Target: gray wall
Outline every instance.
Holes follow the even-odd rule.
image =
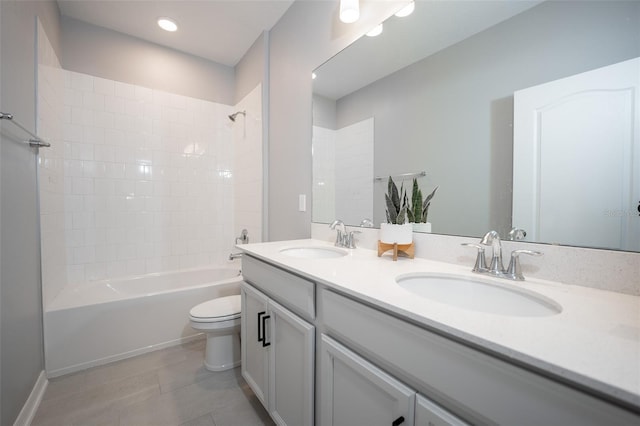
[[[640,56],[640,2],[553,2],[540,5],[337,101],[338,129],[371,116],[375,116],[375,175],[383,175],[426,170],[429,176],[421,181],[424,191],[430,192],[437,184],[440,188],[430,207],[429,221],[433,223],[433,232],[458,235],[478,236],[490,229],[497,229],[503,235],[511,228],[512,135],[513,95],[514,91],[635,57]],[[384,219],[383,197],[384,185],[375,185],[375,201],[376,223]]]
[[[1,180],[1,219],[0,314],[0,361],[1,425],[9,425],[13,423],[23,406],[44,366],[40,264],[38,199],[36,179],[36,156],[32,148],[18,142],[26,136],[9,123],[2,122],[0,160]],[[39,15],[55,49],[59,52],[59,14],[56,2],[12,1],[1,1],[1,88],[0,111],[13,113],[28,129],[35,130],[36,112],[35,97],[35,17]]]
[[[269,67],[270,85],[269,112],[269,162],[268,223],[270,240],[280,240],[310,237],[311,210],[310,205],[312,180],[311,153],[312,104],[312,71],[365,32],[389,16],[399,8],[396,2],[361,2],[361,19],[355,24],[343,24],[338,20],[339,0],[326,1],[318,0],[297,0],[270,32],[270,63]],[[298,194],[307,194],[307,212],[298,212]]]
[[[313,125],[329,129],[336,130],[337,128],[337,102],[333,100],[320,95],[314,94],[313,97]]]
[[[235,67],[235,99],[234,104],[237,104],[259,84],[263,83],[267,65],[267,57],[268,53],[266,43],[268,39],[268,34],[262,33]]]
[[[182,95],[230,105],[234,104],[234,72],[233,68],[120,33],[63,16],[61,39],[63,47],[61,61],[63,68],[77,72],[165,91]]]

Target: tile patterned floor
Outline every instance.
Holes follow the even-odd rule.
[[[100,425],[143,426],[248,426],[274,424],[256,397],[241,376],[239,368],[223,372],[210,372],[203,367],[205,340],[199,340],[50,380],[48,387],[33,422],[32,426],[96,426]]]

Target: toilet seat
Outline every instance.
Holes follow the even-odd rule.
[[[192,322],[207,323],[221,322],[228,321],[232,321],[240,318],[241,308],[241,299],[240,295],[234,295],[214,299],[200,304],[191,309],[190,314],[190,319]]]

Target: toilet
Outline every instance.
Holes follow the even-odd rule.
[[[189,317],[191,328],[206,333],[205,368],[211,371],[224,371],[240,365],[240,331],[241,295],[234,295],[214,299],[200,304],[191,309]]]

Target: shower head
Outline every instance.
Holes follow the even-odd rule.
[[[236,120],[237,115],[241,114],[242,115],[246,117],[246,111],[238,111],[228,116],[229,119],[233,122],[237,121]]]

